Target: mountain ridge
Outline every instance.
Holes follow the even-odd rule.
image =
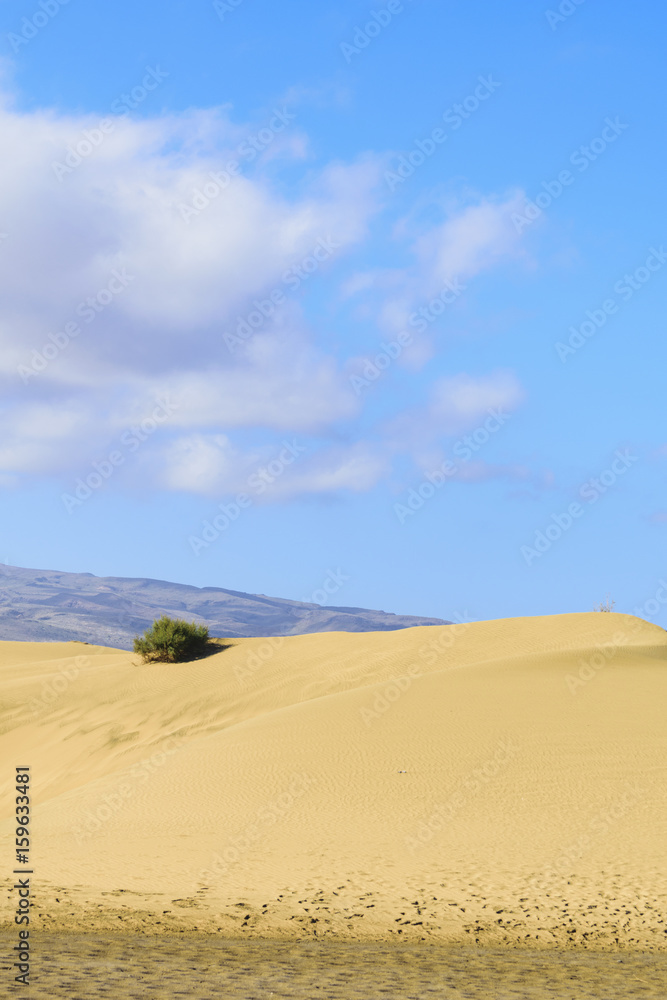
[[[93,574],[4,566],[0,566],[0,640],[29,641],[81,641],[123,649],[131,649],[135,635],[144,631],[161,614],[186,618],[208,626],[212,635],[228,638],[292,635],[331,631],[363,632],[396,630],[421,625],[450,624],[442,619],[395,614],[371,609],[316,604],[210,586],[201,587],[144,577],[98,577]]]

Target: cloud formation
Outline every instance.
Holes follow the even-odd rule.
[[[428,406],[396,420],[387,439],[370,443],[352,429],[363,403],[351,390],[345,367],[304,317],[301,294],[367,238],[371,222],[381,205],[380,158],[370,155],[309,170],[288,196],[276,165],[302,163],[309,145],[287,109],[274,109],[263,132],[276,134],[262,149],[260,129],[233,124],[226,109],[200,110],[139,120],[120,115],[104,127],[98,116],[16,111],[6,97],[0,108],[0,127],[13,154],[0,162],[0,229],[8,234],[0,243],[0,376],[6,406],[0,414],[0,475],[5,486],[41,476],[70,477],[100,458],[133,426],[149,419],[158,399],[171,399],[168,417],[147,434],[134,464],[136,481],[148,474],[157,488],[214,495],[239,490],[255,465],[269,459],[282,434],[315,438],[314,451],[277,481],[270,497],[369,489],[388,471],[398,446],[414,452],[414,439],[434,440],[503,399],[515,405],[520,395],[511,375],[449,378],[436,383]],[[432,295],[453,276],[471,277],[513,251],[505,220],[513,199],[465,207],[411,242],[416,267],[367,281],[351,278],[358,292],[370,285],[385,298],[378,323],[389,329],[406,322],[420,297]],[[237,443],[235,433],[264,432],[267,441],[258,449]],[[118,474],[118,482],[132,482],[131,463]]]

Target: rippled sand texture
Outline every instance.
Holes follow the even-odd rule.
[[[390,946],[260,942],[213,940],[188,935],[185,939],[79,935],[40,935],[35,942],[35,982],[30,988],[31,997],[75,1000],[108,997],[118,1000],[152,997],[175,999],[180,996],[203,1000],[216,997],[245,1000],[314,1000],[428,1000],[607,1000],[664,1000],[667,977],[667,956],[613,955],[574,952]]]
[[[242,639],[205,660],[181,665],[142,665],[129,653],[78,644],[0,643],[1,759],[32,766],[34,929],[172,933],[192,930],[232,937],[414,943],[664,952],[667,948],[667,632],[631,616],[593,613],[408,629],[390,633],[325,633],[274,640]],[[9,859],[14,824],[7,810],[0,825]],[[6,927],[13,917],[11,902],[1,915]]]

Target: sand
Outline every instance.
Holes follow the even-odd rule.
[[[236,940],[188,934],[159,936],[115,934],[44,934],[36,936],[38,975],[30,985],[29,996],[42,1000],[90,1000],[105,997],[116,1000],[191,998],[195,1000],[315,1000],[553,1000],[664,1000],[667,977],[667,956],[623,952],[622,956],[592,951],[571,950],[446,947],[421,944],[314,941]],[[11,947],[12,939],[0,934],[0,944]]]
[[[4,858],[13,857],[13,766],[31,765],[34,905],[30,928],[51,934],[212,934],[228,939],[308,940],[369,946],[390,942],[505,948],[667,952],[667,632],[629,615],[589,613],[406,629],[387,633],[324,633],[270,640],[238,639],[205,660],[179,665],[144,665],[127,652],[76,643],[0,643]],[[11,929],[15,901],[9,893],[2,912],[3,927]]]

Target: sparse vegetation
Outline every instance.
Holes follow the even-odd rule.
[[[165,615],[154,621],[152,626],[146,630],[143,637],[136,636],[134,640],[134,652],[140,654],[144,662],[156,662],[175,663],[188,661],[199,658],[211,651],[212,644],[207,627],[180,619],[173,619]]]
[[[607,595],[604,602],[600,602],[593,610],[597,612],[612,612],[615,606],[615,601],[609,599],[611,598]]]

